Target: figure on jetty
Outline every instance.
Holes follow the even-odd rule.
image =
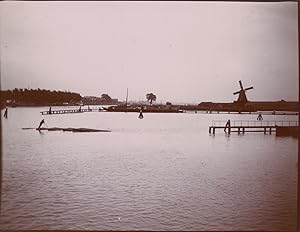
[[[81,112],[81,105],[79,108],[79,112]]]
[[[45,124],[46,126],[44,119],[40,122],[40,123],[37,129],[40,131],[42,124]]]
[[[257,118],[258,121],[262,121],[263,119],[262,115],[261,114],[260,112]]]
[[[5,108],[4,117],[7,118],[8,118],[8,108],[7,107]]]
[[[230,120],[228,120],[225,125],[224,131],[226,134],[226,130],[228,127],[228,132],[230,133],[231,128],[230,130],[231,125],[230,124]]]
[[[51,105],[49,109],[49,114],[53,113],[51,111]]]

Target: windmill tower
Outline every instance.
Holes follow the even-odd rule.
[[[241,81],[239,81],[240,86],[241,90],[238,91],[233,93],[234,95],[239,94],[239,96],[237,100],[237,104],[238,103],[242,105],[246,104],[248,101],[247,96],[246,98],[246,93],[244,93],[248,90],[253,89],[253,87],[249,87],[245,89],[244,89]]]

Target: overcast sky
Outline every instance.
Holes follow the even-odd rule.
[[[146,93],[153,92],[157,97],[157,102],[177,102],[196,103],[207,101],[232,102],[238,97],[232,94],[239,89],[238,81],[242,80],[244,87],[255,87],[247,92],[248,100],[298,100],[298,65],[297,2],[267,3],[199,2],[26,2],[1,2],[0,38],[1,42],[1,89],[24,88],[36,88],[56,90],[68,90],[80,93],[83,96],[92,95],[97,96],[107,92],[111,97],[126,100],[126,87],[129,87],[129,100],[145,100]]]

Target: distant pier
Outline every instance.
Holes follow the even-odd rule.
[[[92,108],[94,109],[90,108],[87,108],[89,109],[63,109],[53,110],[41,111],[40,113],[43,115],[60,114],[65,114],[76,113],[93,112],[99,112],[104,110],[101,108],[96,108],[98,109]]]
[[[46,115],[57,114],[62,114],[77,113],[82,113],[87,111],[88,110],[83,110],[73,109],[71,110],[59,110],[43,111],[41,113],[42,115]]]
[[[209,126],[209,134],[215,134],[217,129],[222,129],[224,132],[225,128],[228,134],[233,133],[244,134],[250,132],[258,132],[266,134],[269,134],[276,133],[277,136],[289,136],[298,135],[299,131],[298,126],[298,121],[232,121],[230,127],[225,127],[226,121],[213,121],[211,126]]]

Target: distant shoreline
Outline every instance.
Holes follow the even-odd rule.
[[[93,104],[71,103],[57,103],[53,104],[49,103],[42,104],[30,103],[26,103],[14,102],[16,103],[1,104],[1,109],[7,107],[11,108],[20,107],[48,107],[46,108],[55,107],[82,107],[82,108],[90,106],[107,106],[106,111],[113,112],[139,112],[142,106],[144,108],[143,112],[172,112],[195,111],[207,111],[207,113],[216,112],[228,112],[249,113],[253,113],[263,111],[276,113],[281,111],[284,112],[300,112],[297,108],[298,104],[293,104],[289,103],[281,105],[269,103],[268,105],[258,105],[258,107],[250,108],[239,108],[236,104],[232,103],[213,103],[208,105],[194,104],[180,104],[173,105],[157,104],[149,105],[137,103],[130,104],[126,107],[125,103],[120,102],[117,104]]]
[[[139,111],[141,107],[145,107],[145,111],[158,112],[172,112],[191,111],[224,112],[247,112],[270,111],[276,112],[277,111],[286,111],[299,112],[299,102],[295,101],[295,102],[281,100],[279,101],[247,101],[242,103],[238,101],[230,102],[226,103],[204,102],[197,104],[173,104],[169,102],[165,104],[147,104],[139,102],[132,102],[127,104],[124,102],[120,102],[116,99],[112,99],[106,94],[102,94],[102,98],[92,97],[83,97],[78,93],[62,91],[55,91],[36,89],[16,89],[10,90],[0,91],[0,105],[1,109],[8,107],[60,107],[75,106],[80,107],[98,105],[102,105],[111,106],[106,111],[121,112]]]

